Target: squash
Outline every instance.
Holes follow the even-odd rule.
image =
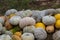
[[[34,33],[35,26],[27,26],[23,28],[23,33]]]
[[[60,29],[60,20],[57,20],[55,24],[55,27],[58,29]]]
[[[59,20],[60,18],[60,14],[56,14],[54,17],[57,19],[55,20]]]
[[[26,26],[31,25],[35,25],[35,21],[36,22],[32,17],[26,17],[22,19],[19,21],[19,24],[20,28],[24,28]]]
[[[19,16],[14,16],[10,18],[9,21],[12,25],[18,25],[20,20],[21,20],[21,17]]]
[[[50,25],[55,24],[56,20],[55,17],[48,15],[46,16],[45,16],[42,18],[42,22],[46,25]]]
[[[50,25],[46,27],[46,31],[49,33],[53,33],[54,31],[54,26],[52,25]]]
[[[10,9],[6,11],[5,15],[8,16],[11,14],[14,14],[18,11],[15,9]]]
[[[43,40],[47,38],[47,34],[45,30],[41,28],[36,28],[34,31],[34,35],[37,40]]]
[[[23,33],[22,37],[21,35],[22,40],[34,40],[34,35],[31,33]]]
[[[21,37],[22,33],[20,32],[15,32],[14,35],[16,35],[20,37]]]
[[[21,38],[20,37],[16,35],[12,35],[12,40],[21,40]]]
[[[53,36],[53,40],[60,40],[60,30],[58,31],[57,31],[53,34],[52,38]]]
[[[43,23],[39,22],[35,24],[36,29],[37,28],[41,28],[45,29],[45,25]]]

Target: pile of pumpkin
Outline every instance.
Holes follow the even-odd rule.
[[[48,32],[49,33],[53,33],[52,37],[53,39],[54,40],[60,40],[60,8],[56,9],[46,9],[41,11],[37,10],[26,10],[18,11],[15,9],[10,9],[6,11],[5,15],[0,15],[0,40],[45,40],[47,37]],[[57,30],[56,31],[56,29],[57,29]]]

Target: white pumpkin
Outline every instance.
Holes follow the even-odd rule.
[[[48,15],[50,16],[46,15],[48,16],[44,16],[42,19],[42,22],[46,25],[50,25],[55,23],[56,21],[56,19],[52,16]]]
[[[22,19],[21,19],[19,23],[20,28],[24,28],[26,26],[31,25],[35,25],[35,21],[36,22],[32,17],[26,17]]]
[[[8,35],[4,34],[2,35],[1,35],[0,39],[5,40],[12,40],[12,38]]]
[[[22,37],[21,35],[22,40],[34,40],[34,35],[31,33],[23,33]]]
[[[16,13],[18,11],[15,9],[10,9],[6,11],[5,15],[9,15],[13,13]]]
[[[14,16],[10,18],[9,22],[13,25],[18,25],[20,20],[21,20],[21,17],[19,16]]]

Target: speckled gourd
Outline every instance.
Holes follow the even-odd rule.
[[[27,26],[23,28],[23,33],[34,33],[35,26]]]
[[[35,25],[35,21],[36,22],[32,17],[26,17],[22,19],[21,19],[19,23],[20,28],[24,28],[26,26],[31,25]]]
[[[53,40],[60,40],[60,30],[58,31],[57,31],[53,34],[52,38],[53,36]]]
[[[20,20],[21,20],[21,17],[19,16],[14,16],[10,18],[9,22],[13,25],[18,25]]]
[[[21,35],[22,40],[34,40],[34,35],[31,33],[23,33],[22,37]]]
[[[42,19],[42,22],[46,25],[51,25],[55,23],[56,21],[55,17],[48,15],[46,17],[45,15]]]
[[[38,28],[34,30],[34,35],[37,40],[43,40],[47,38],[47,34],[45,30],[41,28]]]

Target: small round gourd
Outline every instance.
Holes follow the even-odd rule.
[[[14,16],[10,18],[9,22],[13,25],[18,25],[20,20],[21,20],[21,17],[19,16]]]
[[[46,31],[49,33],[53,33],[54,31],[54,26],[52,25],[50,25],[46,27]]]
[[[55,24],[55,27],[58,29],[60,29],[60,20],[57,20]]]
[[[45,29],[45,25],[43,23],[39,22],[35,24],[36,29],[37,28],[41,28]]]
[[[52,38],[53,36],[53,40],[60,40],[60,30],[58,31],[57,31],[53,34]]]
[[[8,35],[4,34],[2,35],[1,35],[0,39],[5,40],[12,40],[12,38]]]
[[[34,35],[31,33],[25,33],[21,36],[22,40],[34,40]]]
[[[21,40],[21,38],[20,37],[16,35],[12,35],[12,40]]]
[[[23,28],[23,33],[34,33],[35,26],[27,26]]]
[[[56,14],[54,17],[57,19],[55,20],[59,20],[60,18],[60,14]]]
[[[20,28],[24,28],[26,26],[31,25],[35,25],[35,20],[31,17],[26,17],[22,19],[21,19],[19,23]]]
[[[5,15],[15,14],[17,11],[16,9],[10,9],[6,11]]]
[[[45,16],[42,18],[42,22],[46,25],[51,25],[55,23],[56,21],[55,17],[48,15],[50,16]]]
[[[41,28],[38,28],[34,30],[34,35],[37,40],[42,40],[46,39],[47,35],[46,31],[45,30]]]

